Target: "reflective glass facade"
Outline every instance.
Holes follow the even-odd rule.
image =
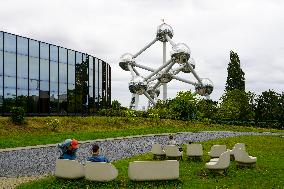
[[[110,106],[111,102],[111,67],[104,61],[87,54],[46,43],[31,39],[0,31],[0,111],[1,115],[9,115],[12,107],[17,106],[23,107],[28,115],[62,115],[91,114],[95,113],[101,108]]]

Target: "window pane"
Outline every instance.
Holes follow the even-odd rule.
[[[82,62],[82,53],[76,52],[76,64],[81,64]]]
[[[62,83],[67,83],[67,64],[59,63],[59,82]]]
[[[68,84],[68,113],[75,113],[75,84]]]
[[[49,45],[45,43],[40,43],[40,58],[43,59],[49,60]]]
[[[3,50],[3,32],[0,32],[0,51]]]
[[[75,84],[75,66],[73,65],[69,65],[68,68],[68,83]]]
[[[51,61],[50,64],[50,82],[56,82],[57,84],[58,80],[58,62],[55,62]]]
[[[0,76],[3,75],[3,51],[0,50]]]
[[[30,79],[35,79],[39,80],[39,58],[29,57],[29,75]]]
[[[28,79],[26,79],[18,78],[17,83],[17,88],[19,89],[23,89],[28,90]]]
[[[48,83],[49,79],[49,64],[48,60],[42,59],[40,59],[40,80],[43,81],[47,81]]]
[[[5,82],[4,91],[4,112],[10,112],[12,107],[16,106],[15,105],[16,95],[16,78],[14,77],[4,77]]]
[[[17,72],[18,78],[24,78],[28,79],[28,56],[23,55],[19,55],[18,53],[17,58]],[[38,73],[38,70],[37,71]]]
[[[50,60],[53,61],[58,62],[58,47],[56,46],[51,45],[50,48]]]
[[[28,55],[28,39],[26,38],[21,37],[17,37],[17,54],[26,55]]]
[[[68,64],[71,65],[75,65],[75,51],[68,50]]]
[[[39,57],[39,42],[34,40],[29,40],[29,56],[34,57]]]
[[[15,54],[16,50],[16,36],[11,34],[4,33],[4,51],[10,52],[14,52]]]
[[[67,84],[65,83],[60,83],[59,88],[60,86],[59,91],[59,113],[62,114],[66,114],[67,112]]]
[[[17,106],[23,107],[26,113],[28,110],[28,90],[26,89],[17,89],[17,101],[16,99]],[[28,83],[28,80],[26,80],[26,83]]]
[[[16,54],[8,52],[4,52],[4,74],[7,76],[14,76],[15,78],[16,74]]]
[[[59,47],[59,62],[63,63],[67,63],[67,49],[61,47],[60,49]]]

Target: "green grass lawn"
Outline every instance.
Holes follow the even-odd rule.
[[[87,181],[84,179],[72,180],[60,179],[52,176],[36,181],[20,185],[18,188],[22,189],[45,188],[87,188],[148,188],[186,188],[237,188],[283,188],[284,184],[284,138],[277,136],[244,136],[240,137],[233,137],[203,142],[204,156],[201,162],[188,161],[186,158],[180,161],[180,176],[179,180],[165,181],[137,182],[129,181],[127,174],[129,162],[136,160],[152,160],[152,154],[146,154],[113,162],[118,170],[119,174],[116,180],[105,183]],[[246,149],[249,154],[258,158],[256,166],[252,168],[237,169],[234,161],[230,165],[224,175],[220,175],[208,172],[204,167],[206,162],[210,159],[207,153],[213,144],[226,144],[228,148],[232,148],[236,142],[241,142],[246,144]]]
[[[8,117],[0,117],[0,149],[13,147],[28,146],[44,144],[51,144],[60,142],[68,138],[75,138],[81,141],[126,136],[134,135],[179,132],[215,131],[219,130],[226,131],[245,131],[264,132],[268,131],[273,132],[284,132],[279,130],[238,126],[218,125],[217,124],[213,125],[195,122],[174,120],[160,120],[145,118],[106,117],[93,116],[83,117],[64,117],[27,117],[24,125],[13,125]],[[49,120],[56,118],[60,120],[60,126],[54,132],[47,124]]]

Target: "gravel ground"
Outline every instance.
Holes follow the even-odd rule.
[[[26,177],[29,176],[35,176],[49,174],[53,174],[55,169],[55,162],[61,153],[56,146],[43,146],[38,148],[14,150],[8,151],[0,151],[0,184],[2,184],[3,178],[4,177],[4,181],[9,181],[9,177],[23,177],[23,180],[27,179],[38,178],[36,177]],[[149,152],[153,143],[159,143],[163,145],[166,145],[168,141],[168,134],[164,134],[160,135],[150,135],[120,138],[82,142],[82,143],[77,154],[77,160],[83,163],[90,154],[91,143],[98,143],[101,149],[101,154],[105,155],[110,161],[118,160],[124,158]],[[184,133],[179,133],[175,134],[175,139],[178,144],[185,144],[189,142],[198,142],[233,136],[250,135],[280,135],[276,133],[265,133],[243,132],[236,132],[222,131],[212,132],[198,132],[194,133],[190,132]],[[3,185],[0,185],[1,189]]]

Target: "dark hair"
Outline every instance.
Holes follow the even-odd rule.
[[[96,144],[93,144],[92,147],[92,152],[94,153],[98,152],[99,148],[100,147]]]
[[[169,139],[172,140],[173,139],[173,135],[169,135]]]

